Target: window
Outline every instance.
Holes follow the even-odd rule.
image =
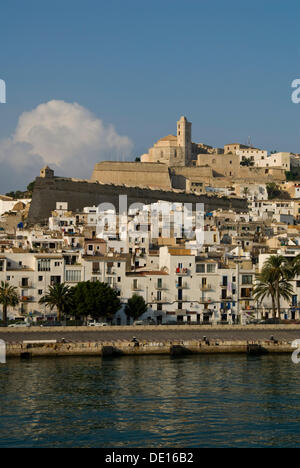
[[[100,263],[98,262],[93,262],[92,268],[93,270],[93,274],[98,273],[96,274],[100,273]]]
[[[67,270],[66,273],[66,282],[80,282],[81,280],[81,271],[79,270]]]
[[[60,262],[55,262],[55,267],[59,267],[60,266]]]
[[[248,288],[242,288],[241,291],[241,297],[244,298],[250,298],[251,296],[251,294],[252,290]]]
[[[42,282],[43,280],[43,276],[39,276],[38,279],[39,282]]]
[[[243,285],[247,285],[252,284],[252,275],[242,275],[242,283]]]
[[[27,278],[22,278],[21,282],[21,286],[24,287],[28,287],[29,285],[29,279]]]
[[[43,295],[43,290],[38,290],[38,295],[41,295],[39,296]]]
[[[214,264],[208,264],[207,267],[207,273],[215,273],[216,269],[216,265]]]
[[[197,264],[196,267],[196,272],[199,273],[205,273],[205,264]]]
[[[50,282],[51,284],[51,286],[58,284],[61,284],[61,277],[59,276],[51,276]]]
[[[50,272],[50,259],[42,259],[38,260],[38,271],[41,272]]]

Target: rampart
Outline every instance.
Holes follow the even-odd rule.
[[[221,198],[204,195],[199,195],[189,194],[173,190],[156,190],[154,189],[107,184],[94,183],[87,181],[77,181],[73,179],[69,179],[54,177],[38,177],[36,181],[31,205],[28,217],[28,224],[46,223],[53,210],[56,210],[56,202],[68,202],[69,210],[74,212],[83,210],[84,207],[98,205],[101,203],[112,203],[118,211],[119,204],[119,195],[127,195],[128,199],[128,206],[132,204],[138,202],[146,204],[154,203],[160,200],[182,203],[204,203],[206,211],[211,211],[217,209],[231,209],[241,212],[248,211],[247,201],[239,198]]]

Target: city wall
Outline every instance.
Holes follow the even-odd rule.
[[[247,201],[239,198],[224,198],[210,197],[206,195],[198,195],[188,194],[176,191],[166,190],[159,190],[135,187],[131,187],[108,184],[93,183],[88,181],[80,181],[55,177],[51,178],[37,177],[32,200],[28,217],[28,224],[46,223],[53,210],[56,210],[56,202],[68,202],[70,210],[74,212],[78,211],[82,211],[84,207],[96,205],[97,206],[101,203],[112,203],[118,211],[119,195],[127,195],[128,199],[128,205],[138,202],[145,204],[155,203],[159,200],[163,200],[171,202],[188,203],[204,203],[206,211],[211,211],[217,209],[233,209],[239,212],[243,212],[248,211]]]

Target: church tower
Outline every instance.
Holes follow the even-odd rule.
[[[183,116],[182,116],[178,122],[177,123],[177,143],[178,147],[182,148],[182,151],[184,160],[184,164],[186,165],[191,161],[192,157],[192,140],[191,138],[192,126],[191,122],[188,122],[187,118]]]

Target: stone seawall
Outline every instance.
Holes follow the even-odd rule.
[[[179,356],[197,354],[241,354],[258,355],[278,353],[287,353],[291,354],[294,350],[290,343],[285,342],[261,341],[256,342],[236,341],[225,341],[195,340],[183,341],[177,340],[170,342],[122,341],[94,342],[68,342],[44,343],[31,341],[30,343],[9,343],[7,346],[7,357],[29,358],[36,357],[85,356],[97,356],[102,357],[111,356],[162,355]]]
[[[209,197],[205,195],[196,195],[184,193],[179,193],[175,191],[153,190],[144,188],[109,185],[59,178],[43,178],[37,177],[35,185],[27,223],[31,224],[46,222],[51,214],[56,208],[56,202],[68,202],[70,210],[75,212],[82,209],[87,206],[99,205],[101,203],[112,203],[118,211],[119,195],[127,195],[128,199],[128,205],[138,202],[145,204],[155,203],[160,200],[183,203],[203,203],[207,211],[215,210],[219,208],[228,209],[233,209],[240,212],[244,212],[248,211],[248,205],[246,200],[237,198],[227,198]]]

